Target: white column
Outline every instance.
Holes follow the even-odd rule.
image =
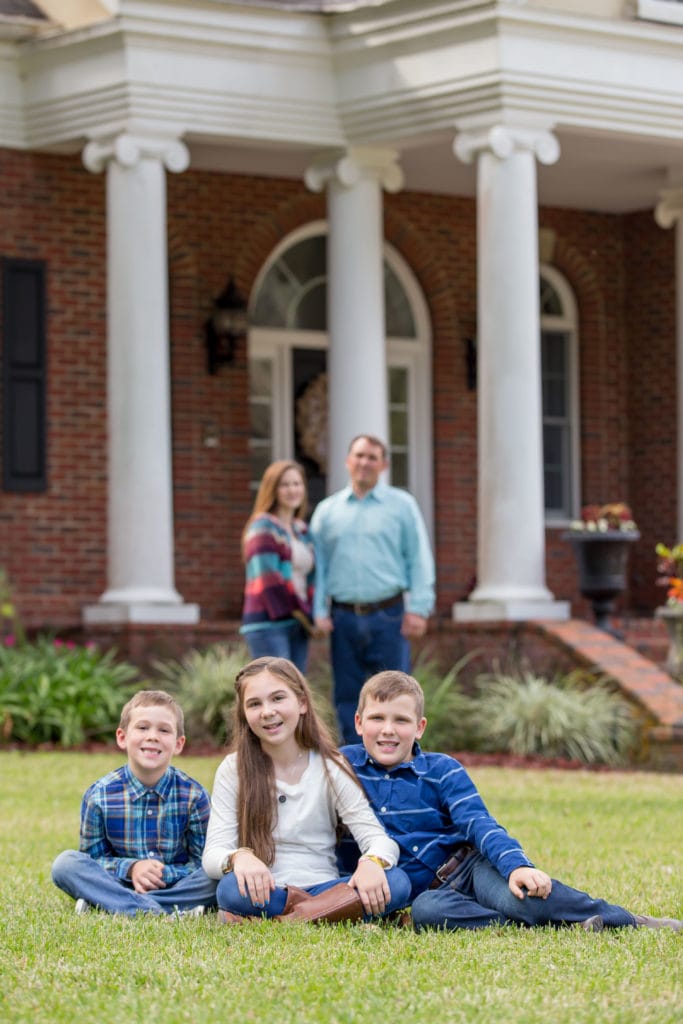
[[[184,604],[174,585],[173,501],[172,492],[166,204],[165,168],[179,173],[189,165],[187,149],[180,141],[122,134],[110,140],[89,142],[83,154],[85,166],[93,172],[107,169],[107,258],[108,482],[108,582],[98,604],[82,611],[87,623],[154,622],[197,622],[199,606]]]
[[[655,210],[655,220],[662,228],[670,228],[675,225],[676,237],[675,241],[676,315],[677,394],[677,542],[683,541],[683,186],[662,191],[660,200]]]
[[[328,491],[335,491],[347,483],[345,460],[349,443],[355,435],[366,432],[388,442],[388,404],[384,297],[382,187],[393,192],[401,188],[403,178],[393,150],[352,149],[342,155],[336,154],[319,162],[306,172],[305,182],[315,192],[327,187],[328,222],[327,265],[329,351],[328,356]]]
[[[521,620],[533,618],[568,618],[568,604],[554,601],[545,583],[545,541],[542,435],[537,191],[535,159],[552,164],[560,154],[555,136],[544,130],[499,125],[458,135],[454,147],[457,157],[467,161],[477,156],[478,390],[478,541],[477,586],[467,602],[456,605],[453,612],[457,620]]]

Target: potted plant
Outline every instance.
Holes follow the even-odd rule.
[[[610,624],[610,616],[613,611],[615,598],[625,590],[627,582],[626,575],[629,545],[641,537],[629,507],[623,502],[600,505],[586,505],[581,512],[581,518],[572,522],[569,530],[562,536],[572,544],[579,571],[579,584],[582,595],[591,601],[597,627],[621,639],[622,635]]]
[[[679,682],[683,682],[683,544],[679,543],[670,548],[659,542],[655,548],[658,558],[657,569],[658,573],[657,584],[667,587],[667,598],[665,604],[656,609],[655,615],[663,620],[668,630],[670,644],[666,664],[667,671]]]

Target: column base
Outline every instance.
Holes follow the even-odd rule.
[[[452,617],[457,622],[516,621],[541,620],[567,621],[570,617],[570,603],[565,601],[521,599],[502,599],[498,600],[468,601],[455,603],[452,608]]]
[[[138,601],[139,602],[111,602],[85,606],[82,610],[82,619],[85,625],[159,624],[167,624],[190,625],[198,623],[200,619],[200,608],[198,604],[184,603],[161,603]]]

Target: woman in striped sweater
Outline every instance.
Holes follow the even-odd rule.
[[[261,480],[252,511],[242,535],[242,551],[246,576],[241,633],[246,639],[252,658],[270,656],[288,658],[305,674],[307,662],[309,633],[311,629],[312,580],[314,563],[313,546],[304,520],[307,504],[307,488],[303,468],[296,462],[281,459],[268,466]]]

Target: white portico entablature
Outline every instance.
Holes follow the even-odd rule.
[[[121,131],[172,134],[190,143],[234,148],[239,143],[264,147],[276,157],[270,173],[277,172],[278,150],[300,151],[304,167],[312,149],[350,145],[390,145],[400,149],[419,146],[451,130],[464,117],[505,109],[547,116],[561,132],[596,132],[683,142],[683,33],[675,26],[613,15],[612,9],[595,3],[595,13],[572,13],[572,4],[544,4],[511,0],[422,0],[418,5],[392,0],[325,14],[272,4],[251,5],[205,0],[183,3],[160,0],[119,0],[116,15],[83,27],[4,44],[0,54],[0,145],[39,149],[76,150],[84,140]]]

